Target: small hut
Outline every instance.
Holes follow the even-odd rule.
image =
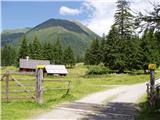
[[[35,72],[37,64],[38,65],[50,65],[50,61],[48,60],[36,60],[30,59],[26,58],[28,59],[20,59],[19,70],[21,72]]]

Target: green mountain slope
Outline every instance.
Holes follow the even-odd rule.
[[[1,43],[2,47],[6,44],[19,39],[29,30],[31,29],[29,28],[22,28],[24,29],[19,29],[5,30],[1,33]]]
[[[76,55],[83,55],[84,53],[84,52],[92,40],[99,36],[97,35],[82,24],[77,21],[73,21],[57,19],[50,19],[34,27],[28,31],[24,34],[26,37],[28,41],[33,41],[33,40],[36,35],[38,39],[43,43],[46,41],[53,43],[58,39],[59,39],[63,47],[64,46],[71,45]],[[20,41],[20,39],[18,39],[13,41],[13,44],[18,45],[19,45]]]

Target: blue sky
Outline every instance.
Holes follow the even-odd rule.
[[[72,20],[77,20],[101,36],[103,33],[107,34],[110,29],[110,28],[114,21],[114,14],[116,10],[116,1],[118,0],[24,0],[15,0],[6,0],[8,1],[3,0],[1,4],[2,9],[2,16],[1,14],[2,19],[1,26],[2,26],[1,30],[8,29],[20,28],[29,27],[33,27],[51,18],[65,19]],[[133,11],[137,11],[152,10],[152,5],[148,2],[150,1],[154,3],[160,2],[159,0],[129,0],[131,3],[130,7]]]
[[[61,15],[59,12],[60,8],[63,6],[64,6],[75,9],[76,8],[80,8],[80,4],[81,6],[82,2],[32,2],[34,1],[23,2],[17,1],[19,2],[9,2],[5,1],[7,2],[2,2],[2,29],[19,28],[28,27],[32,27],[40,23],[45,21],[50,18],[69,19],[73,19],[84,20],[87,16],[87,14],[69,15]]]

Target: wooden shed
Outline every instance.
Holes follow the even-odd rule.
[[[30,72],[35,72],[37,64],[38,65],[50,65],[50,61],[48,60],[40,60],[26,59],[20,59],[19,64],[19,71],[23,72],[21,71]]]
[[[60,75],[64,75],[64,76],[68,74],[68,72],[65,66],[66,65],[45,65],[45,69],[48,75],[49,74],[57,75],[55,74]]]

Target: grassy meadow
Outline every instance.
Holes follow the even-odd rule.
[[[67,76],[45,76],[46,79],[59,80],[70,80],[72,81],[71,86],[71,90],[69,94],[70,95],[64,95],[66,91],[62,90],[56,91],[49,91],[44,93],[44,104],[40,105],[36,103],[31,99],[27,100],[13,100],[9,102],[2,101],[2,120],[18,120],[25,119],[42,112],[47,111],[54,107],[56,105],[63,102],[71,101],[79,99],[86,95],[91,93],[108,89],[112,88],[112,87],[108,85],[126,85],[139,83],[149,81],[149,75],[143,74],[143,71],[136,71],[129,74],[115,74],[95,75],[87,75],[87,67],[82,64],[77,64],[74,68],[70,69],[68,69],[69,73]],[[44,82],[43,85],[44,89],[52,87],[57,88],[61,87],[62,88],[66,87],[67,85],[66,83]],[[20,81],[21,83],[26,84],[33,84],[33,86],[26,86],[27,89],[34,90],[35,82],[36,81],[29,81],[25,80],[27,81]],[[35,76],[33,75],[13,75],[13,77],[18,78],[35,78]],[[18,70],[18,68],[12,67],[5,67],[7,68],[2,68],[1,72],[3,73],[7,70],[16,71]],[[27,94],[25,93],[20,93],[12,94],[11,92],[10,96],[27,96]],[[10,91],[15,90],[24,90],[17,86],[13,86],[15,87],[10,87]],[[156,70],[156,77],[160,76],[160,69]],[[4,90],[4,84],[5,83],[1,82],[2,93]],[[10,82],[10,85],[15,85],[14,81]],[[3,98],[3,93],[1,95]]]

